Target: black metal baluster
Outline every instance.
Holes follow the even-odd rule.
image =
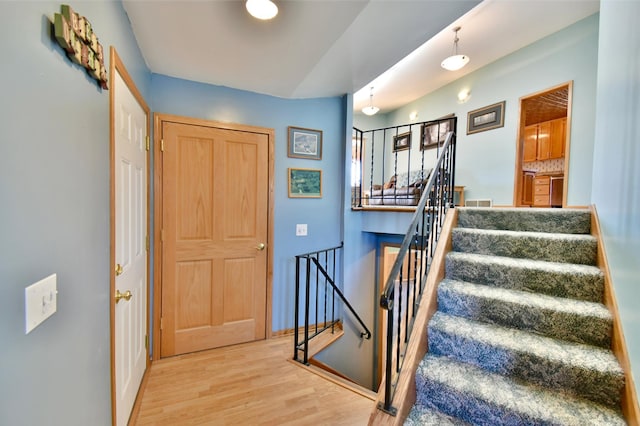
[[[331,299],[332,303],[332,311],[331,315],[332,325],[332,333],[334,332],[336,319],[335,314],[334,307],[335,309],[335,290],[333,290]],[[335,282],[336,259],[336,249],[332,250],[333,258],[333,268],[332,275]]]
[[[303,362],[306,366],[308,363],[309,337],[309,315],[310,281],[311,267],[311,263],[309,258],[307,258],[306,273],[306,283],[305,306],[305,313],[304,336],[304,355]]]
[[[300,282],[300,262],[301,260],[299,256],[296,256],[296,276],[295,299],[295,305],[294,326],[294,360],[298,361],[299,341],[299,329],[298,331],[299,323],[299,304]]]

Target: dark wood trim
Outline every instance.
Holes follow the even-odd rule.
[[[129,90],[145,113],[146,119],[146,135],[150,138],[150,109],[119,56],[115,48],[110,46],[110,77],[112,85],[109,95],[109,114],[110,148],[109,158],[110,164],[110,266],[110,287],[109,291],[110,309],[110,344],[111,394],[112,425],[116,425],[116,388],[115,365],[115,301],[112,297],[115,293],[115,271],[113,267],[116,263],[115,252],[115,240],[116,236],[115,223],[115,118],[114,104],[115,100],[115,78],[116,72],[120,75]],[[146,156],[147,188],[146,186],[147,196],[146,204],[147,210],[147,236],[150,238],[150,166],[150,151],[147,151]],[[146,304],[146,318],[149,318],[150,306],[149,294],[150,286],[150,253],[147,251],[146,280],[147,299]],[[150,365],[149,347],[146,347],[146,364],[145,377]],[[150,325],[147,319],[146,334],[150,340]],[[136,400],[139,399],[140,391]]]
[[[640,424],[640,409],[638,405],[638,397],[633,379],[630,361],[620,319],[619,312],[607,259],[606,252],[597,213],[596,207],[594,204],[591,208],[591,234],[597,238],[597,266],[603,271],[605,278],[604,303],[613,315],[613,325],[611,349],[621,365],[624,371],[625,377],[625,386],[622,392],[622,397],[621,406],[624,417],[629,425],[636,425]]]
[[[402,370],[399,376],[392,405],[397,409],[397,416],[392,416],[374,407],[369,420],[369,425],[402,425],[416,400],[415,373],[418,365],[427,352],[427,324],[437,309],[437,286],[444,277],[445,273],[445,255],[452,249],[451,233],[457,222],[457,209],[449,209],[440,237],[445,244],[438,244],[431,268],[428,275],[424,291],[410,337]],[[383,401],[384,378],[380,385],[376,403]]]
[[[154,142],[153,146],[154,152],[154,226],[153,234],[154,260],[154,278],[153,287],[154,291],[153,300],[153,318],[152,322],[153,334],[153,344],[152,357],[154,361],[159,360],[161,351],[160,340],[161,295],[162,293],[162,243],[161,241],[163,200],[161,179],[163,174],[163,167],[161,147],[162,129],[160,118],[158,114],[154,113]]]

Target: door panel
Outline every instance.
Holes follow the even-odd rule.
[[[265,338],[266,293],[267,279],[267,252],[257,248],[267,241],[268,205],[268,136],[263,134],[222,129],[211,127],[164,122],[162,126],[162,137],[164,142],[162,187],[163,209],[163,260],[161,353],[162,357]]]
[[[116,424],[126,426],[146,368],[147,352],[145,342],[147,323],[147,252],[146,248],[147,216],[147,195],[146,132],[147,115],[117,71],[114,83],[114,112],[115,204],[115,261],[118,266],[115,279],[115,288],[122,293],[131,292],[130,300],[121,299],[115,304],[114,337],[115,350]]]

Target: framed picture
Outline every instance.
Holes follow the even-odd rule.
[[[407,132],[394,136],[393,141],[393,152],[410,149],[411,143],[411,132]]]
[[[467,129],[467,134],[471,134],[497,128],[504,126],[504,113],[505,101],[504,101],[468,112]]]
[[[453,120],[448,120],[446,121],[439,121],[432,124],[423,124],[421,128],[421,144],[420,149],[425,150],[437,147],[438,145],[442,146],[446,139],[446,134],[453,128]]]
[[[288,168],[288,196],[291,198],[322,198],[322,170],[317,169]]]
[[[312,159],[317,160],[321,160],[322,156],[322,131],[320,130],[301,128],[289,126],[288,129],[288,157]]]

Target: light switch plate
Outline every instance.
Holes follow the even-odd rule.
[[[53,274],[25,288],[25,334],[27,334],[58,310],[57,309],[57,275]]]
[[[296,227],[296,236],[306,236],[307,234],[307,224],[297,224]]]

